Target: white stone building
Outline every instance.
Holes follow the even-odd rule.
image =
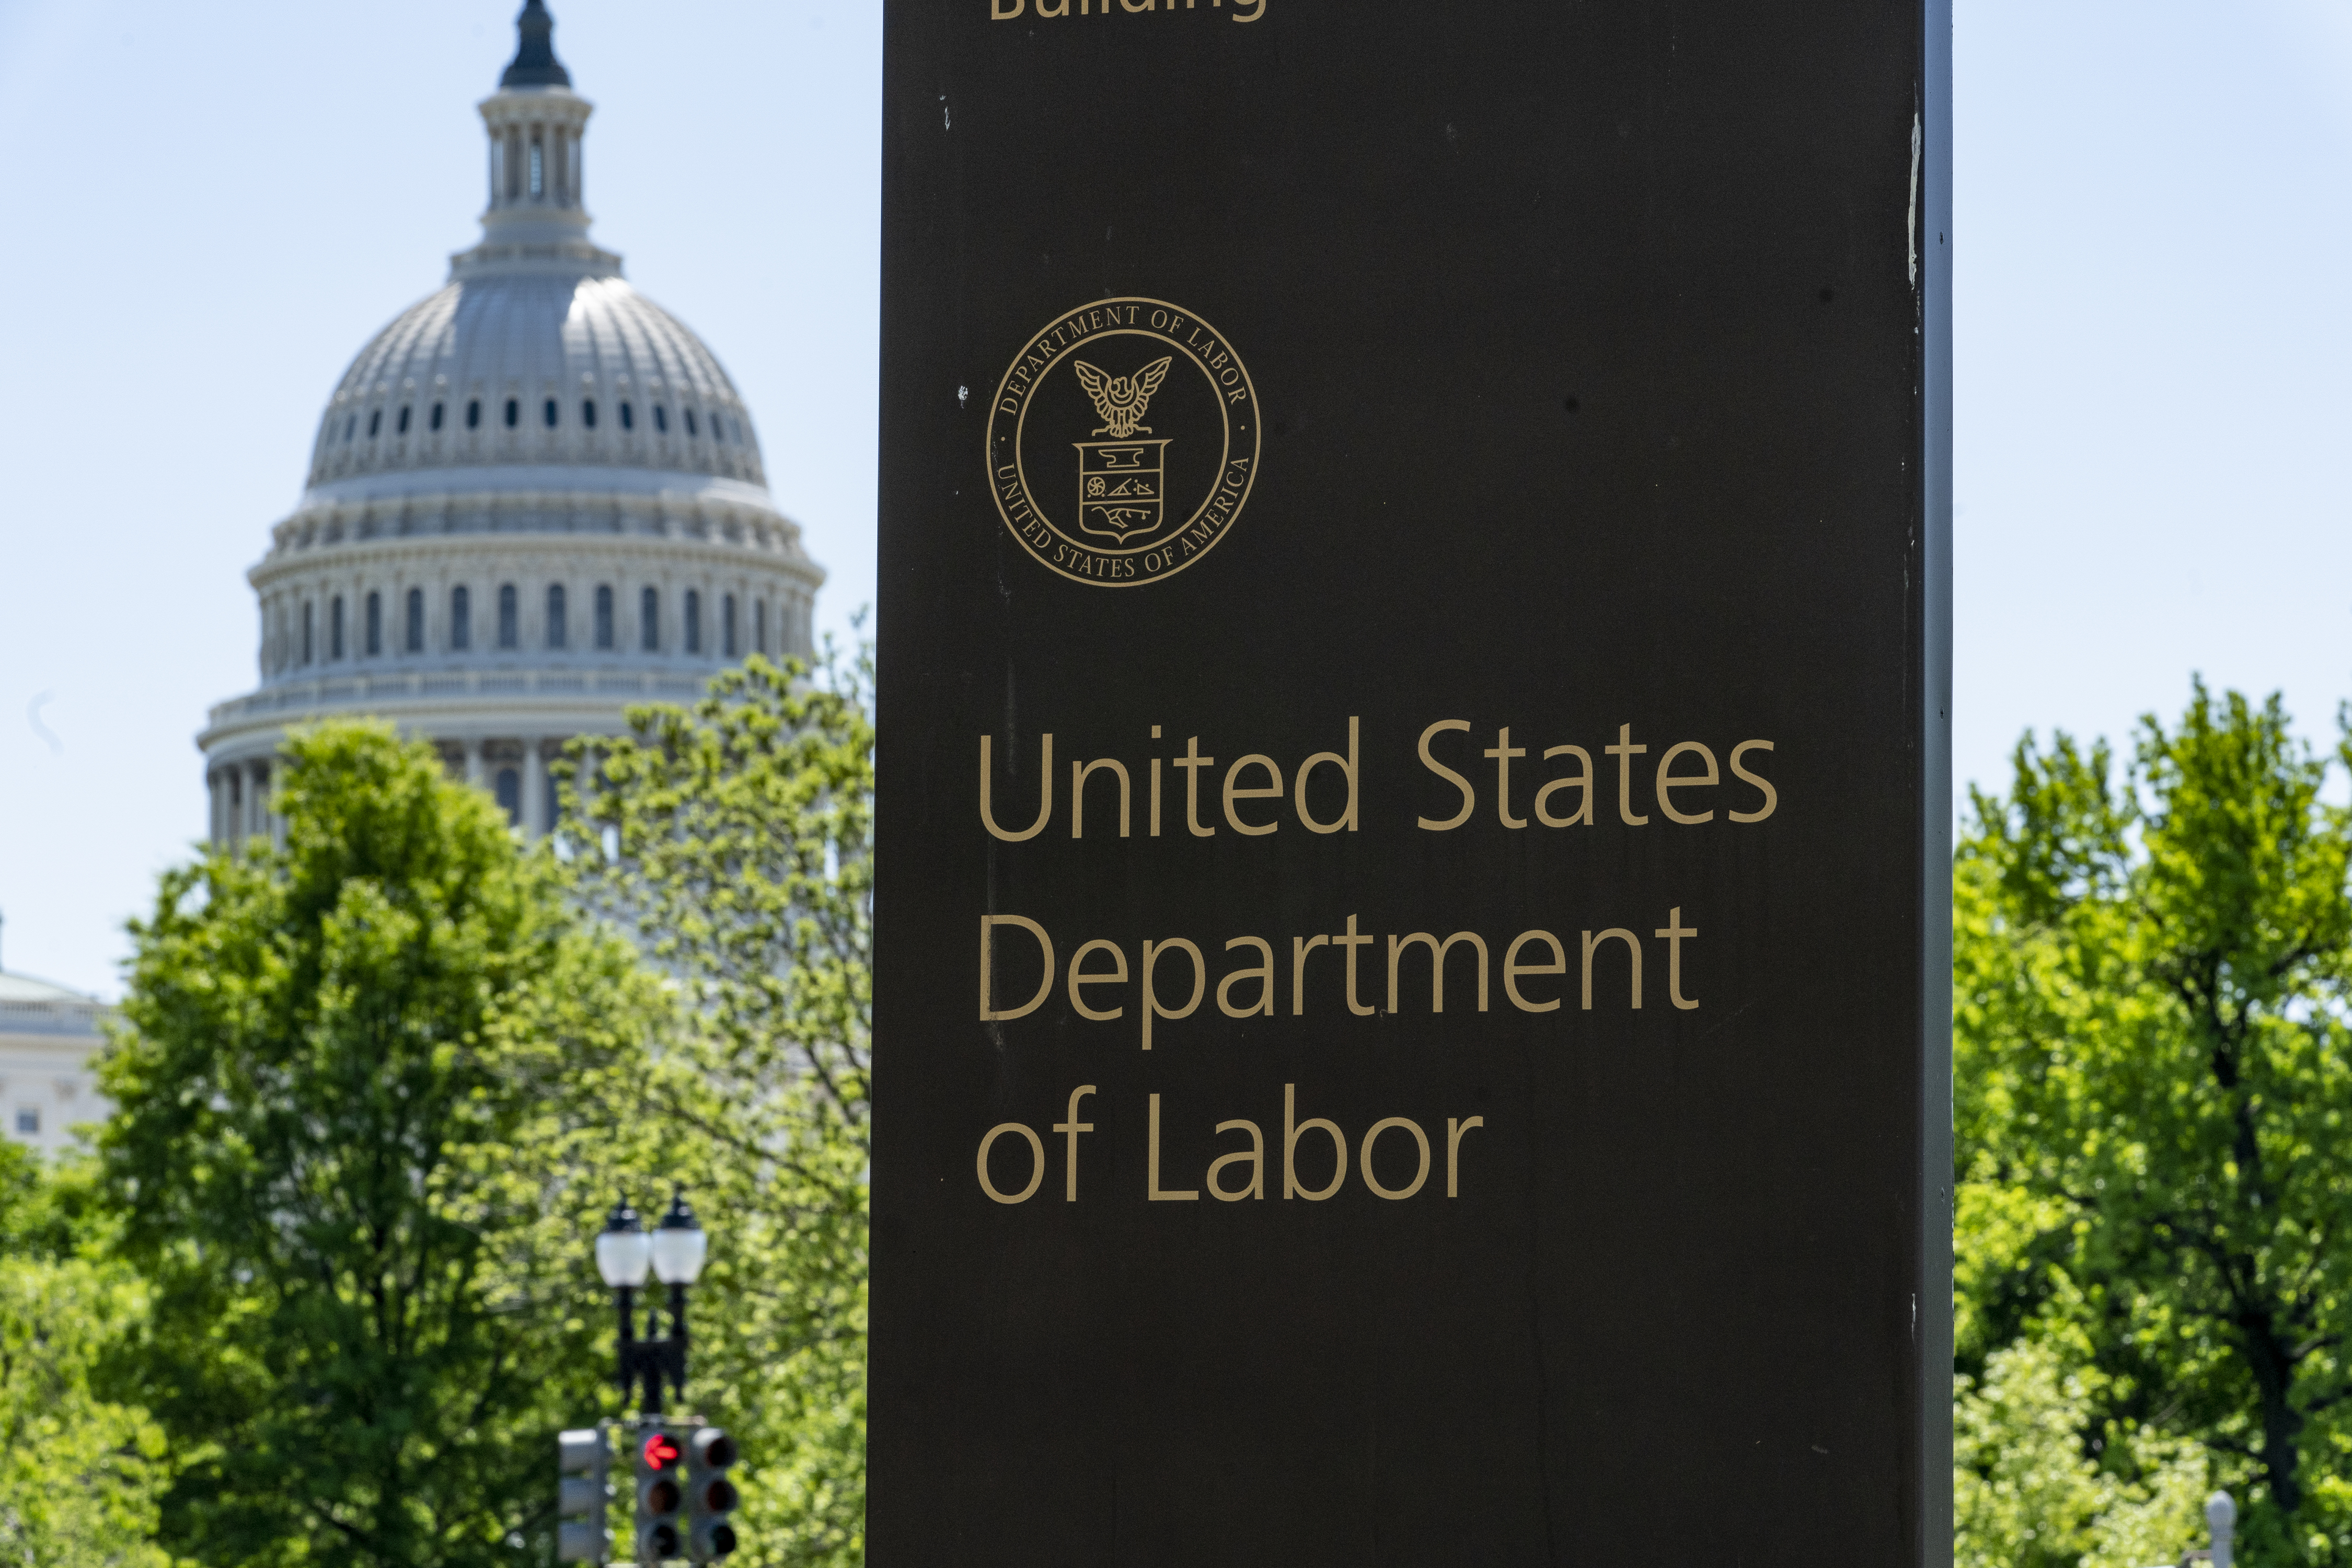
[[[488,200],[480,244],[452,258],[446,286],[394,319],[353,360],[320,417],[305,491],[248,575],[259,600],[258,688],[213,709],[203,734],[215,843],[273,832],[268,804],[272,758],[287,725],[331,714],[373,713],[437,742],[449,764],[496,795],[520,827],[537,834],[551,821],[552,789],[546,765],[571,736],[620,731],[628,704],[698,698],[717,668],[753,653],[806,655],[821,571],[803,550],[799,528],[772,505],[751,417],[719,363],[694,333],[623,279],[620,258],[590,243],[581,150],[592,104],[572,91],[541,0],[529,0],[519,19],[520,47],[496,93],[478,105],[488,132]]]
[[[102,1026],[110,1009],[93,998],[45,981],[0,970],[0,1134],[17,1143],[53,1153],[74,1145],[73,1127],[103,1121],[112,1107],[96,1090],[93,1058],[105,1042]]]

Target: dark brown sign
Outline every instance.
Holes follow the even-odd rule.
[[[876,1563],[1931,1563],[1948,1546],[1948,20],[1936,5],[1276,0],[890,0],[887,23],[880,784],[870,1545]]]

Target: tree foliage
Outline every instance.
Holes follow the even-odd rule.
[[[146,1292],[135,1274],[102,1257],[102,1220],[91,1201],[86,1161],[50,1162],[15,1144],[0,1142],[0,1563],[65,1568],[167,1568],[170,1559],[153,1542],[162,1492],[169,1479],[166,1436],[143,1408],[107,1389],[107,1364],[146,1316]]]
[[[152,915],[137,923],[122,1036],[106,1057],[100,1082],[119,1108],[100,1139],[105,1184],[150,1307],[131,1372],[173,1446],[177,1475],[162,1508],[164,1542],[213,1564],[329,1563],[404,1568],[512,1562],[541,1546],[552,1510],[551,1434],[596,1409],[605,1357],[583,1241],[610,1185],[611,1142],[600,1131],[614,1082],[633,1079],[662,1005],[623,944],[592,935],[563,901],[545,857],[527,856],[487,797],[447,780],[429,749],[399,743],[387,725],[343,722],[299,732],[285,743],[276,804],[286,846],[236,860],[217,854],[164,875]]]
[[[826,663],[816,674],[756,658],[722,675],[698,706],[633,710],[628,737],[575,744],[564,790],[573,890],[586,906],[626,932],[678,987],[688,1021],[650,1081],[645,1110],[666,1128],[666,1165],[719,1235],[697,1300],[694,1404],[745,1437],[742,1563],[845,1563],[862,1561],[871,951],[873,732],[867,712],[870,665]]]
[[[2008,797],[1976,796],[1956,876],[1956,1040],[1961,1373],[1990,1387],[2001,1347],[2035,1340],[2074,1354],[2083,1457],[2130,1482],[2148,1462],[2117,1434],[2163,1433],[2201,1443],[2252,1505],[2240,1529],[2248,1562],[2344,1562],[2352,1547],[2346,1335],[2352,1322],[2352,1167],[2343,1153],[2352,1107],[2352,1037],[2347,1037],[2347,944],[2352,944],[2352,818],[2321,798],[2329,763],[2294,738],[2281,704],[2211,695],[2200,684],[2178,726],[2146,719],[2121,773],[2106,747],[2021,742]]]
[[[2071,1363],[2058,1341],[2023,1339],[1990,1353],[1980,1378],[1955,1377],[1955,1568],[2135,1568],[2177,1561],[2187,1543],[2200,1537],[2210,1462],[2205,1448],[2192,1440],[2111,1425],[2102,1429],[2124,1463],[2106,1465],[2086,1453],[2082,1433],[2096,1422],[2097,1373]]]

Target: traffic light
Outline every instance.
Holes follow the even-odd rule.
[[[567,1430],[559,1434],[559,1498],[557,1560],[562,1563],[603,1563],[606,1561],[609,1545],[606,1524],[609,1449],[602,1428]]]
[[[735,1440],[719,1428],[706,1426],[696,1431],[689,1441],[688,1461],[688,1499],[690,1551],[695,1563],[709,1563],[735,1551],[736,1536],[729,1519],[738,1503],[738,1490],[726,1473],[738,1460]]]
[[[635,1531],[638,1560],[642,1563],[679,1557],[684,1551],[678,1516],[685,1499],[685,1450],[677,1436],[663,1425],[649,1425],[638,1427],[635,1461],[636,1491]]]

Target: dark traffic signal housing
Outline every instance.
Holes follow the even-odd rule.
[[[689,1545],[693,1561],[708,1563],[734,1552],[738,1542],[730,1519],[739,1501],[738,1490],[727,1473],[738,1460],[737,1444],[723,1429],[706,1426],[694,1432],[689,1441],[687,1469]]]
[[[604,1563],[610,1552],[606,1513],[610,1493],[609,1476],[610,1451],[603,1427],[562,1431],[559,1436],[559,1493],[557,1561],[561,1563]]]

